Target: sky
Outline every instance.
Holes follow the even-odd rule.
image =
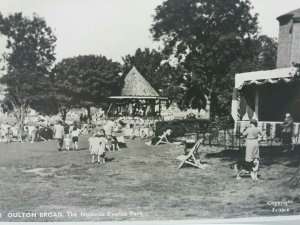
[[[137,48],[158,48],[160,44],[152,41],[152,37],[149,29],[153,21],[153,17],[156,7],[161,4],[164,0],[0,0],[0,12],[5,16],[11,13],[20,12],[29,17],[34,13],[45,19],[47,23],[53,30],[57,38],[56,49],[56,56],[58,60],[69,57],[91,54],[103,55],[116,61],[122,62],[122,57],[128,54],[133,54]],[[276,18],[281,15],[295,9],[300,8],[300,0],[250,0],[254,8],[253,12],[259,13],[259,24],[261,28],[261,34],[265,34],[271,37],[277,37],[279,25]],[[5,41],[3,37],[0,37],[0,53],[5,52]]]

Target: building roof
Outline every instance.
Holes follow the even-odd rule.
[[[290,67],[286,68],[283,68],[271,70],[261,71],[251,72],[236,74],[235,77],[235,88],[240,89],[246,84],[250,84],[253,83],[257,84],[270,83],[274,83],[281,79],[289,81],[292,78],[296,75],[299,75],[298,68],[296,67]]]
[[[145,79],[139,72],[134,66],[126,76],[124,81],[125,83],[121,93],[122,98],[144,98],[142,97],[149,98],[157,98],[161,97],[159,95],[154,89]],[[113,98],[117,98],[116,96],[114,97],[110,97]]]
[[[281,19],[290,17],[291,18],[300,18],[300,8],[299,7],[298,9],[291,11],[278,17],[277,20],[281,20]]]

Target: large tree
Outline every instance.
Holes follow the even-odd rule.
[[[249,0],[184,0],[167,0],[156,8],[156,13],[154,17],[154,24],[150,27],[155,41],[163,41],[165,47],[163,52],[177,58],[179,63],[187,72],[182,75],[185,81],[183,84],[187,94],[185,96],[187,102],[193,102],[192,106],[198,108],[206,107],[211,115],[213,115],[223,111],[219,109],[220,102],[224,100],[224,93],[230,93],[233,86],[233,78],[228,75],[232,64],[238,59],[243,59],[255,54],[252,50],[253,40],[257,35],[257,15],[250,12],[252,8]],[[202,99],[206,99],[204,103]]]
[[[53,89],[57,104],[63,118],[65,119],[67,111],[74,107],[83,107],[87,109],[90,114],[90,106],[101,107],[105,107],[107,104],[107,96],[116,95],[120,94],[123,83],[120,75],[121,71],[121,67],[119,63],[113,61],[108,59],[105,56],[87,55],[85,56],[81,56],[64,59],[56,65],[52,78]]]
[[[31,18],[23,16],[22,13],[17,13],[5,17],[0,14],[0,34],[4,35],[7,39],[6,48],[9,50],[2,56],[6,62],[5,75],[0,80],[1,83],[6,85],[6,88],[4,104],[6,105],[6,109],[10,110],[16,118],[20,129],[23,129],[23,124],[28,108],[30,107],[34,108],[34,103],[42,101],[48,93],[49,85],[49,77],[55,58],[55,54],[54,54],[56,38],[53,34],[51,28],[46,24],[45,20],[35,15]]]
[[[255,39],[252,39],[252,48],[249,55],[245,58],[240,58],[236,59],[234,63],[232,65],[232,70],[237,73],[264,70],[271,70],[276,68],[277,53],[277,49],[278,45],[277,40],[273,38],[271,38],[265,35],[262,35]],[[247,52],[247,49],[243,50]]]

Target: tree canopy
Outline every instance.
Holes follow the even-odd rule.
[[[35,15],[31,18],[25,17],[20,13],[17,13],[4,17],[0,13],[0,34],[4,35],[7,39],[6,48],[9,50],[3,55],[3,59],[6,61],[5,76],[1,77],[0,82],[6,85],[6,91],[4,103],[6,103],[6,108],[13,112],[16,117],[18,122],[22,125],[28,107],[35,108],[37,102],[43,101],[48,92],[50,86],[49,79],[48,79],[51,72],[52,66],[55,60],[55,52],[54,54],[56,38],[52,32],[51,28],[46,24],[45,20]]]
[[[185,92],[186,104],[195,103],[189,106],[200,109],[211,103],[211,109],[210,113],[217,114],[223,111],[219,107],[224,91],[231,92],[233,79],[228,75],[232,64],[238,59],[244,59],[255,54],[252,50],[253,40],[258,36],[257,18],[256,14],[251,13],[252,7],[249,0],[188,0],[184,1],[178,0],[167,0],[157,7],[153,25],[150,30],[152,32],[154,40],[164,42],[164,54],[176,57],[186,73],[182,74],[185,80],[182,84],[186,90]],[[203,99],[199,101],[196,99]]]
[[[52,78],[52,82],[56,100],[60,110],[64,115],[71,107],[84,107],[88,109],[92,106],[99,107],[105,107],[105,103],[107,102],[107,97],[113,95],[119,95],[123,84],[122,79],[119,73],[121,73],[121,68],[120,64],[108,59],[105,56],[88,55],[82,56],[64,59],[56,65]]]

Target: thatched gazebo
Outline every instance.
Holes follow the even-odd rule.
[[[160,115],[161,111],[161,102],[169,99],[165,97],[161,97],[149,83],[145,79],[139,72],[134,66],[126,76],[124,80],[124,86],[120,96],[112,96],[108,98],[112,100],[109,109],[107,113],[111,113],[117,115],[123,115],[125,114],[131,116],[151,116]],[[155,109],[158,108],[158,110]]]

